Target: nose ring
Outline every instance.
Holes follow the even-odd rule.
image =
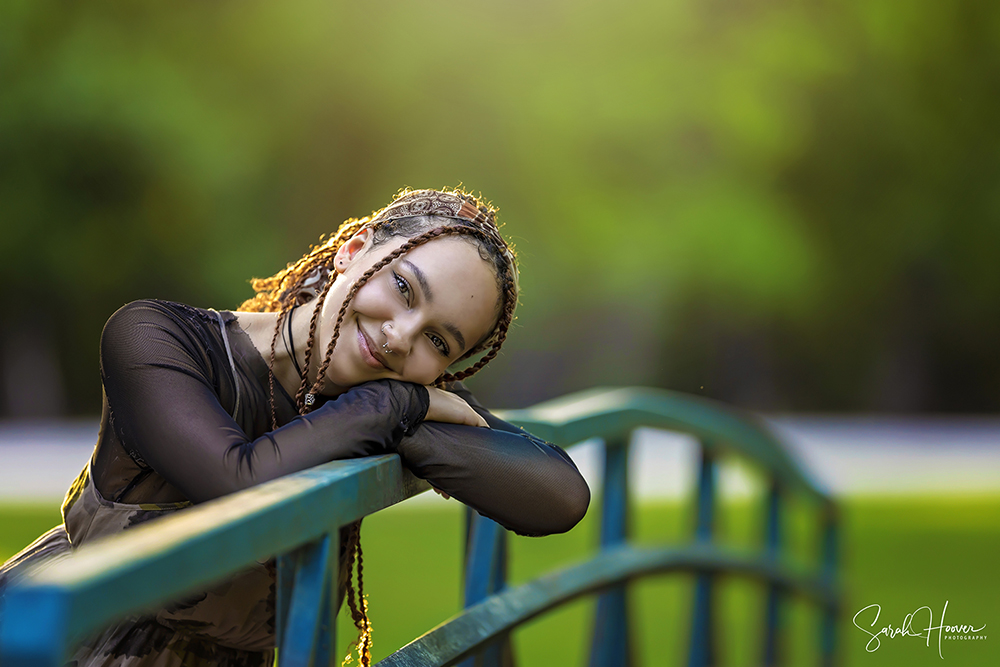
[[[388,344],[387,340],[382,344],[383,352],[386,354],[390,354],[394,351],[388,348]],[[385,336],[385,328],[386,324],[383,324],[380,330]]]

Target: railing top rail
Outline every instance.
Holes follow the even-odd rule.
[[[383,455],[360,459],[334,461],[226,496],[88,545],[57,562],[34,565],[7,593],[8,612],[26,596],[58,609],[58,613],[34,617],[40,623],[43,618],[62,625],[44,629],[70,643],[121,616],[155,607],[213,582],[256,561],[293,550],[323,534],[424,491],[430,486],[404,469],[397,455]],[[5,625],[16,621],[13,612],[5,617]]]
[[[396,454],[331,462],[208,502],[84,547],[58,561],[36,564],[6,590],[6,614],[0,636],[2,646],[28,633],[33,646],[53,645],[45,650],[53,656],[94,631],[123,616],[152,609],[200,589],[256,561],[289,552],[363,516],[369,515],[430,488],[403,468]],[[619,442],[638,426],[659,427],[691,433],[710,447],[730,448],[755,460],[781,482],[827,502],[832,502],[764,425],[753,418],[716,403],[661,390],[636,388],[628,389],[597,389],[572,395],[527,409],[505,412],[504,417],[527,428],[539,437],[566,446],[595,437]]]
[[[756,417],[710,400],[661,389],[630,387],[626,388],[597,388],[564,396],[526,409],[504,411],[498,414],[543,439],[565,446],[596,437],[612,440],[624,438],[634,429],[640,427],[662,428],[688,433],[696,437],[708,447],[729,449],[744,455],[761,465],[780,482],[825,503],[831,503],[830,494],[792,456],[784,444]]]

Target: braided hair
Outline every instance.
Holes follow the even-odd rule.
[[[271,277],[250,280],[256,295],[239,306],[241,311],[278,313],[270,347],[269,372],[269,403],[271,428],[277,428],[274,400],[274,371],[277,339],[282,326],[294,307],[315,301],[310,320],[304,367],[295,399],[299,414],[307,414],[314,408],[315,398],[323,389],[325,378],[347,309],[360,288],[379,270],[414,248],[437,238],[454,236],[476,245],[482,258],[493,266],[499,293],[497,307],[499,315],[494,328],[455,362],[462,361],[486,351],[479,360],[457,373],[444,372],[433,384],[440,387],[476,374],[498,354],[513,320],[518,298],[518,276],[515,254],[499,233],[495,208],[463,190],[414,190],[403,189],[388,206],[364,218],[346,220],[333,236],[313,247],[302,257]],[[332,266],[337,252],[348,239],[366,226],[372,229],[372,248],[381,245],[393,237],[407,237],[407,241],[378,261],[357,279],[348,292],[337,316],[332,337],[323,355],[316,379],[310,387],[308,377],[316,345],[316,331],[323,304],[338,274]],[[347,600],[359,637],[344,662],[350,662],[356,647],[360,664],[367,667],[371,664],[372,626],[367,614],[367,602],[363,590],[363,557],[360,541],[360,520],[348,526],[346,543],[347,575]],[[355,560],[357,564],[357,601],[352,584],[352,572]]]

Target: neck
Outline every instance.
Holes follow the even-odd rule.
[[[311,311],[307,308],[297,307],[287,316],[291,318],[291,340],[287,346],[289,324],[287,319],[282,323],[275,346],[273,368],[275,379],[293,398],[299,390],[301,380],[296,369],[289,351],[294,355],[299,367],[304,369],[305,348],[308,341],[308,334]],[[278,317],[277,312],[249,312],[237,311],[237,321],[267,364],[271,357],[271,343]],[[310,369],[310,380],[314,380],[315,371]]]

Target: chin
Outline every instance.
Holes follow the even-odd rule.
[[[326,379],[327,388],[324,393],[333,392],[340,393],[352,387],[363,383],[372,378],[365,378],[361,376],[356,372],[345,372],[341,369],[333,367],[333,362],[327,372]]]

